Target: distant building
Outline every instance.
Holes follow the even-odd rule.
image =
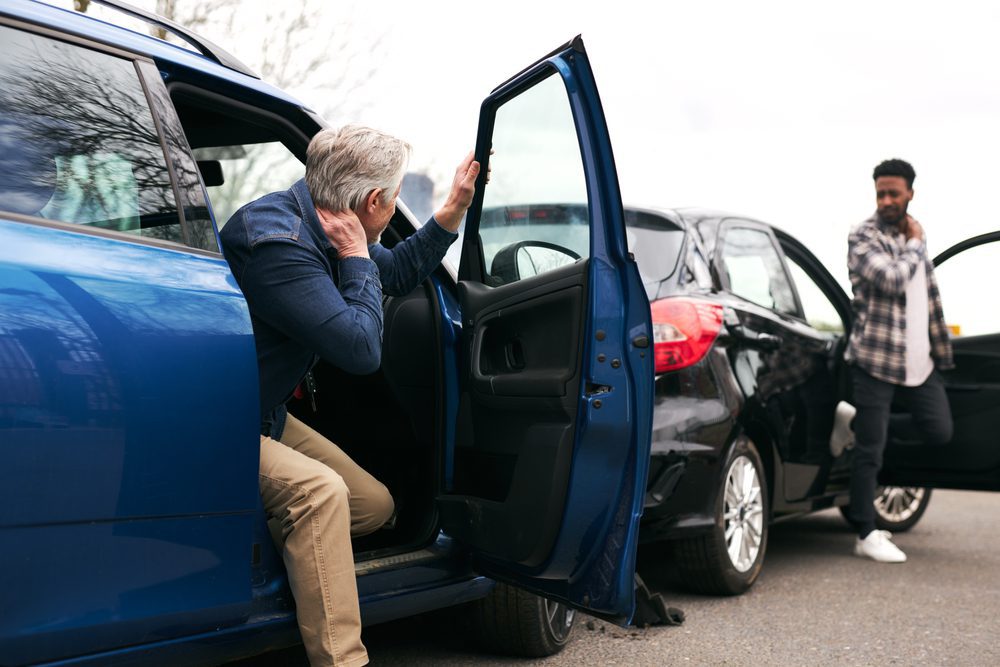
[[[426,222],[433,213],[434,181],[425,174],[410,172],[405,174],[402,184],[400,197],[414,214],[418,221]]]

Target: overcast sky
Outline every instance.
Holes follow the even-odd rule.
[[[445,177],[474,142],[480,100],[496,85],[576,34],[582,34],[597,78],[610,130],[625,202],[671,207],[700,206],[724,209],[762,219],[790,231],[811,247],[840,281],[846,282],[846,238],[849,228],[875,210],[871,168],[887,156],[911,160],[918,174],[911,212],[925,225],[932,255],[965,237],[1000,227],[990,197],[997,181],[997,154],[1000,147],[1000,4],[987,2],[703,2],[681,1],[547,2],[543,0],[506,0],[499,2],[385,0],[324,2],[330,21],[350,16],[351,31],[331,27],[358,57],[336,66],[361,72],[376,64],[375,78],[361,91],[363,118],[327,118],[334,125],[358,120],[397,134],[415,145],[411,167]],[[257,37],[207,35],[244,58]],[[334,107],[325,96],[306,87],[296,93],[317,110]],[[251,16],[267,4],[262,0],[245,0],[242,11]],[[370,45],[375,35],[384,36],[376,49]]]
[[[404,136],[415,144],[414,166],[452,164],[474,141],[479,100],[507,77],[576,34],[582,33],[595,72],[611,133],[625,203],[719,208],[759,218],[791,232],[812,248],[838,280],[846,283],[846,239],[849,228],[875,210],[872,168],[885,157],[901,157],[913,163],[918,174],[911,212],[925,224],[931,255],[971,235],[1000,228],[990,197],[997,187],[1000,134],[1000,4],[985,2],[647,2],[557,3],[511,0],[494,5],[476,2],[384,2],[380,20],[391,31],[382,53],[378,102],[370,108],[368,121]],[[1000,253],[964,274],[979,278],[967,288],[994,284]],[[950,320],[981,302],[960,305],[953,284],[945,301]]]

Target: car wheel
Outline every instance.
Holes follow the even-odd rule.
[[[696,592],[711,594],[732,595],[743,593],[751,587],[761,571],[767,544],[768,528],[768,500],[767,481],[761,460],[753,444],[748,441],[739,441],[731,450],[717,495],[715,510],[715,524],[709,533],[695,538],[676,541],[673,546],[673,557],[682,583]]]
[[[905,487],[887,486],[879,488],[874,502],[875,512],[875,523],[877,528],[895,533],[904,532],[910,529],[921,519],[929,504],[932,489],[920,487]],[[848,513],[848,507],[840,507],[843,516],[849,520]]]
[[[575,611],[561,603],[552,601],[503,583],[498,583],[488,596],[470,604],[470,616],[473,634],[482,648],[490,652],[521,657],[545,657],[559,652],[569,641],[575,621]]]

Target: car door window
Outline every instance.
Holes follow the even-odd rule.
[[[5,45],[0,54],[0,209],[13,213],[150,238],[183,243],[187,240],[160,140],[135,64],[130,60],[7,27],[0,27],[0,41]]]
[[[238,208],[269,193],[288,189],[295,182],[304,177],[305,167],[279,140],[266,142],[202,147],[193,150],[202,170],[206,186],[218,227],[222,228]],[[209,174],[205,163],[213,165],[213,171]]]
[[[992,242],[965,250],[940,265],[934,272],[939,287],[946,323],[953,336],[973,336],[1000,333],[1000,310],[989,306],[990,301],[977,286],[983,284],[985,276],[993,275],[1000,264],[1000,243]]]
[[[577,133],[565,87],[560,77],[553,75],[497,108],[493,134],[490,181],[485,190],[479,231],[488,282],[496,287],[558,268],[590,254],[590,235],[587,190]]]
[[[761,230],[744,227],[732,227],[725,232],[722,248],[722,262],[727,276],[730,291],[757,304],[786,314],[797,315],[798,310],[792,289],[781,258],[769,235]]]
[[[832,302],[812,278],[793,258],[789,257],[788,267],[791,278],[796,288],[806,322],[815,329],[838,334],[844,334],[844,324]]]

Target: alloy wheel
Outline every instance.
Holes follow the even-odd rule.
[[[748,457],[741,455],[734,460],[730,466],[725,483],[723,516],[727,553],[735,569],[741,572],[746,572],[753,566],[760,550],[763,537],[764,508],[760,481],[756,467]]]
[[[885,519],[893,523],[900,523],[910,519],[919,508],[925,494],[925,489],[920,487],[896,487],[888,486],[881,489],[874,502],[876,512]]]
[[[556,602],[543,598],[544,610],[546,621],[555,641],[561,643],[567,639],[573,626],[575,611],[562,603]]]

